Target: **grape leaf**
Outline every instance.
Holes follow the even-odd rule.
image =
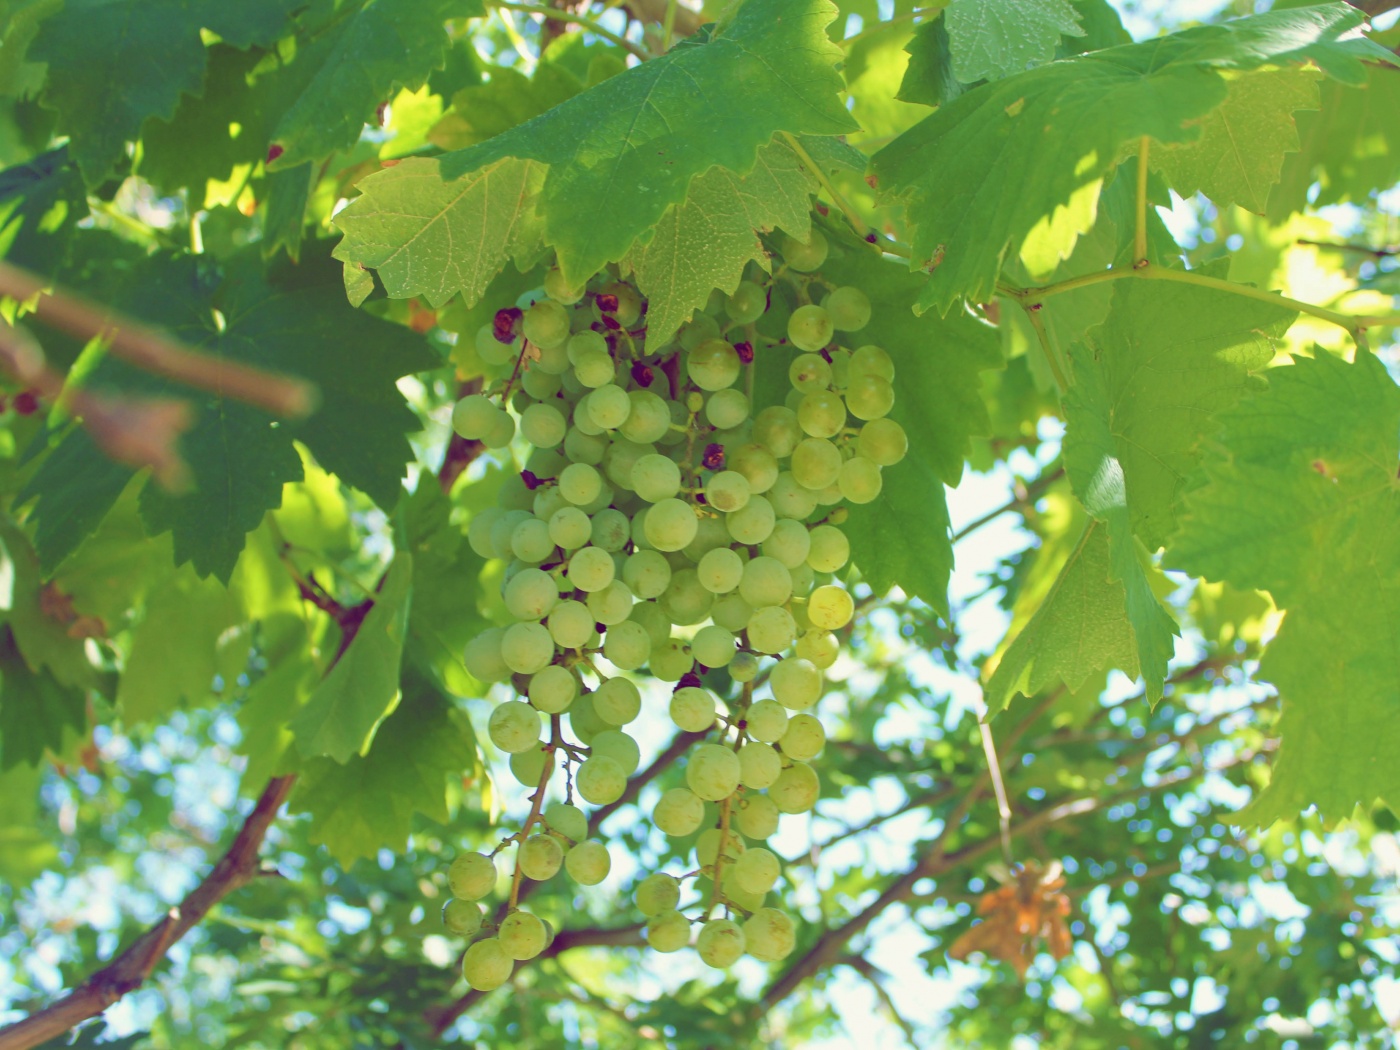
[[[63,747],[65,732],[70,729],[81,731],[86,724],[85,700],[81,690],[63,685],[45,670],[32,671],[21,654],[11,626],[0,626],[0,771],[10,770],[21,762],[35,766],[42,761],[46,748],[57,752]]]
[[[967,84],[984,79],[997,79],[1023,71],[1029,66],[1050,60],[1062,35],[1081,36],[1085,34],[1074,7],[1066,0],[952,0],[943,15],[950,44],[953,76]]]
[[[1349,34],[1361,24],[1362,15],[1344,3],[1266,13],[1218,25],[1193,28],[1159,40],[1116,47],[1030,70],[961,95],[881,150],[873,162],[883,191],[904,200],[914,227],[914,266],[932,273],[918,306],[947,311],[960,296],[983,302],[992,297],[1003,260],[1037,230],[1048,227],[1061,257],[1092,222],[1101,182],[1123,157],[1125,145],[1145,135],[1162,144],[1199,141],[1202,129],[1194,124],[1225,100],[1229,91],[1222,71],[1313,62],[1326,74],[1353,84],[1365,78],[1363,58],[1394,59],[1376,43]]]
[[[13,892],[22,892],[31,881],[46,871],[52,871],[59,862],[58,848],[51,839],[47,822],[41,814],[38,803],[41,784],[45,771],[42,766],[19,765],[0,772],[0,797],[7,801],[0,815],[0,877]]]
[[[1149,164],[1163,171],[1173,188],[1184,197],[1199,191],[1221,206],[1235,204],[1258,213],[1265,212],[1271,188],[1278,180],[1286,154],[1300,149],[1293,113],[1318,108],[1317,73],[1306,69],[1248,73],[1229,79],[1226,100],[1199,121],[1201,139],[1191,143],[1178,143],[1151,152]]]
[[[1169,564],[1220,582],[1267,591],[1288,616],[1261,663],[1260,674],[1276,685],[1283,699],[1280,751],[1270,783],[1244,817],[1263,826],[1316,804],[1329,821],[1349,816],[1355,805],[1400,798],[1400,766],[1393,760],[1400,743],[1400,559],[1400,390],[1377,358],[1359,351],[1353,364],[1322,352],[1268,372],[1269,389],[1222,416],[1223,437],[1202,464],[1203,483],[1186,495],[1181,528],[1169,547]]]
[[[413,555],[399,552],[386,571],[377,595],[350,643],[291,723],[298,751],[305,758],[324,755],[345,764],[352,756],[365,754],[381,722],[395,709],[400,699],[400,668],[406,636],[413,575]]]
[[[748,0],[727,24],[703,41],[687,39],[659,58],[633,68],[484,143],[443,157],[443,171],[448,180],[511,156],[550,165],[539,205],[548,242],[557,248],[565,278],[579,285],[608,262],[621,259],[640,234],[654,226],[668,207],[681,202],[692,179],[717,164],[743,175],[752,168],[758,150],[778,131],[824,135],[852,131],[857,127],[840,103],[841,78],[833,68],[841,53],[822,32],[836,10],[827,0]]]
[[[404,679],[404,699],[398,708],[385,720],[367,754],[350,758],[344,765],[320,758],[305,766],[291,809],[311,813],[311,841],[324,844],[337,861],[346,866],[356,858],[373,856],[380,848],[404,850],[415,812],[442,823],[450,817],[448,784],[479,765],[472,728],[437,689],[411,673]]]
[[[45,608],[42,579],[37,555],[26,536],[9,516],[0,516],[0,619],[8,624],[18,648],[28,666],[36,672],[47,671],[63,686],[80,687],[93,685],[93,670],[85,655],[83,638],[69,635],[65,625]]]
[[[460,291],[473,304],[510,257],[525,266],[538,249],[541,232],[532,207],[544,174],[537,163],[507,158],[454,178],[445,178],[440,158],[408,158],[396,165],[364,179],[357,185],[362,194],[336,216],[335,223],[345,235],[333,254],[348,265],[375,268],[390,297],[422,296],[432,308],[440,307]]]
[[[694,178],[684,201],[666,210],[648,243],[634,246],[625,261],[634,270],[639,289],[648,299],[646,349],[650,354],[665,345],[695,310],[704,307],[713,288],[730,294],[738,287],[745,265],[752,260],[769,269],[768,256],[757,234],[779,228],[804,241],[810,237],[810,199],[818,184],[789,146],[778,139],[761,149],[753,169],[744,177],[718,166]]]
[[[1090,521],[1044,596],[1036,595],[1035,612],[991,669],[984,694],[989,711],[999,711],[1008,706],[1017,692],[1031,697],[1059,681],[1073,693],[1094,673],[1113,668],[1138,678],[1138,644],[1128,619],[1123,585],[1113,579],[1114,569],[1106,528],[1097,521]]]
[[[107,177],[129,140],[135,139],[147,117],[173,117],[181,95],[201,93],[206,67],[206,50],[200,30],[214,31],[226,44],[241,48],[270,43],[282,34],[288,16],[303,0],[247,0],[233,5],[220,0],[68,0],[62,8],[42,22],[29,50],[29,58],[48,63],[48,76],[41,99],[44,105],[58,111],[71,140],[70,149],[88,185],[95,185]]]
[[[25,163],[0,172],[0,253],[38,272],[57,277],[72,264],[72,227],[65,220],[75,223],[89,214],[85,188],[75,166],[71,162],[66,145],[42,154]]]

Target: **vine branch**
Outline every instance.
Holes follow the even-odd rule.
[[[649,49],[608,29],[592,18],[582,14],[539,5],[515,2],[507,0],[491,0],[492,7],[539,16],[547,20],[577,25],[591,33],[628,51],[642,61],[647,61],[655,57]]]

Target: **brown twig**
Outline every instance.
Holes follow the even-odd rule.
[[[1365,254],[1378,258],[1392,257],[1400,255],[1400,247],[1375,247],[1364,245],[1345,243],[1320,241],[1311,239],[1299,238],[1294,243],[1301,245],[1312,246],[1324,249]]]
[[[137,367],[190,386],[240,400],[288,418],[305,417],[317,406],[317,389],[307,381],[192,351],[155,329],[85,299],[19,267],[0,261],[0,294],[23,302],[32,301],[34,316],[42,322],[85,340],[100,337],[106,341],[111,354]]]

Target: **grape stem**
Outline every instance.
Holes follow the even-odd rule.
[[[529,341],[522,337],[522,344],[513,369],[501,394],[501,402],[503,409],[509,399],[514,385],[521,372],[524,360],[531,347]]]
[[[710,901],[706,912],[707,918],[713,915],[715,908],[723,901],[722,886],[722,874],[725,851],[728,843],[732,796],[723,799],[719,804],[720,815],[718,847],[714,863],[714,874]]]
[[[502,9],[536,15],[548,20],[577,25],[589,32],[626,50],[642,61],[646,61],[656,57],[645,46],[630,40],[608,29],[588,16],[544,6],[499,0],[492,0],[491,6]]]
[[[523,875],[521,865],[520,854],[532,826],[541,820],[541,814],[548,784],[554,768],[555,753],[562,742],[561,719],[557,714],[551,716],[551,742],[545,753],[545,761],[536,792],[533,794],[531,808],[516,837],[521,845],[517,850],[509,897],[508,911],[513,912],[518,906],[520,887]]]
[[[813,159],[794,135],[785,131],[780,135],[808,169],[830,198],[842,212],[855,231],[863,238],[870,233],[870,228],[833,184],[823,169]]]

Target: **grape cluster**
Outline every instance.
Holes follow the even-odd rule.
[[[609,872],[607,848],[588,839],[588,822],[571,803],[540,807],[550,778],[562,764],[568,797],[603,807],[621,799],[641,754],[626,728],[642,713],[643,695],[631,676],[643,674],[673,686],[668,714],[678,729],[704,735],[687,756],[683,785],[664,791],[651,814],[658,830],[680,840],[696,834],[697,870],[681,878],[655,872],[635,892],[651,947],[669,953],[692,943],[692,920],[682,909],[683,882],[701,892],[696,949],[709,965],[727,967],[743,954],[775,962],[796,943],[793,920],[764,901],[782,874],[777,856],[760,844],[776,833],[781,815],[809,812],[820,794],[819,777],[809,762],[825,747],[824,727],[812,713],[855,604],[834,576],[849,560],[842,503],[868,503],[882,490],[882,468],[900,461],[908,446],[901,426],[887,417],[894,401],[892,358],[879,346],[837,343],[867,326],[872,304],[858,287],[834,287],[820,277],[828,242],[815,230],[809,241],[781,240],[781,266],[710,300],[660,351],[645,352],[646,301],[617,271],[598,274],[583,288],[568,288],[558,271],[476,333],[475,350],[487,377],[486,391],[459,400],[451,419],[457,434],[495,449],[528,446],[523,470],[507,479],[497,504],[472,518],[467,539],[478,555],[505,562],[502,597],[513,624],[484,631],[465,648],[466,667],[480,682],[511,684],[517,695],[493,709],[488,733],[522,783],[537,788],[534,808],[520,834],[508,914],[493,932],[476,903],[496,886],[495,861],[479,853],[458,857],[450,871],[453,896],[443,917],[453,933],[483,936],[466,951],[463,974],[483,991],[506,981],[515,962],[542,952],[552,935],[539,918],[514,908],[520,879],[549,879],[563,866],[580,884],[595,885]],[[791,388],[784,404],[753,405],[755,368],[785,365]],[[776,292],[791,309],[783,332],[768,316]]]

